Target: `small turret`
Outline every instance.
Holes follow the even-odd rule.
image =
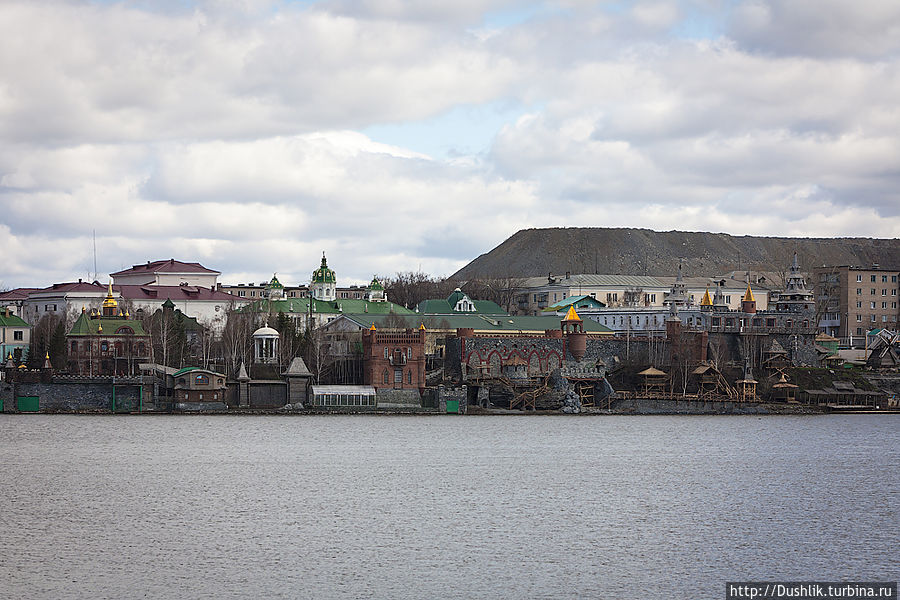
[[[742,312],[752,314],[756,314],[756,302],[753,296],[750,284],[748,283],[746,291],[742,301]]]

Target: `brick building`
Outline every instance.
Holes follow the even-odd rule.
[[[373,324],[369,329],[363,332],[362,340],[364,361],[363,368],[364,384],[374,386],[376,390],[387,389],[415,389],[422,393],[425,387],[425,343],[426,331],[423,324],[418,330],[408,329],[401,331],[378,331]]]
[[[148,361],[150,357],[150,336],[144,331],[141,321],[130,319],[128,313],[121,310],[113,296],[111,284],[100,310],[83,310],[67,335],[68,353],[68,369],[72,374],[92,376],[109,375],[133,375],[137,373],[139,363]]]

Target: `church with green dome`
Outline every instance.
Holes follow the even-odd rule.
[[[310,294],[314,299],[326,301],[334,301],[336,298],[336,275],[334,271],[328,267],[324,251],[323,253],[320,267],[312,272],[310,284]]]

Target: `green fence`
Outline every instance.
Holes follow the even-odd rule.
[[[19,396],[17,399],[17,410],[21,412],[39,412],[39,397],[35,396]]]

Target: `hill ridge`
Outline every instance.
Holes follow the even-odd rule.
[[[738,270],[783,271],[790,265],[795,250],[802,269],[808,271],[817,266],[851,265],[868,267],[876,263],[885,268],[900,270],[900,239],[853,237],[800,237],[733,235],[725,233],[651,230],[642,228],[557,227],[522,229],[493,249],[477,257],[452,276],[458,279],[537,276],[567,272],[667,276],[674,274],[681,258],[687,275],[714,276]]]

